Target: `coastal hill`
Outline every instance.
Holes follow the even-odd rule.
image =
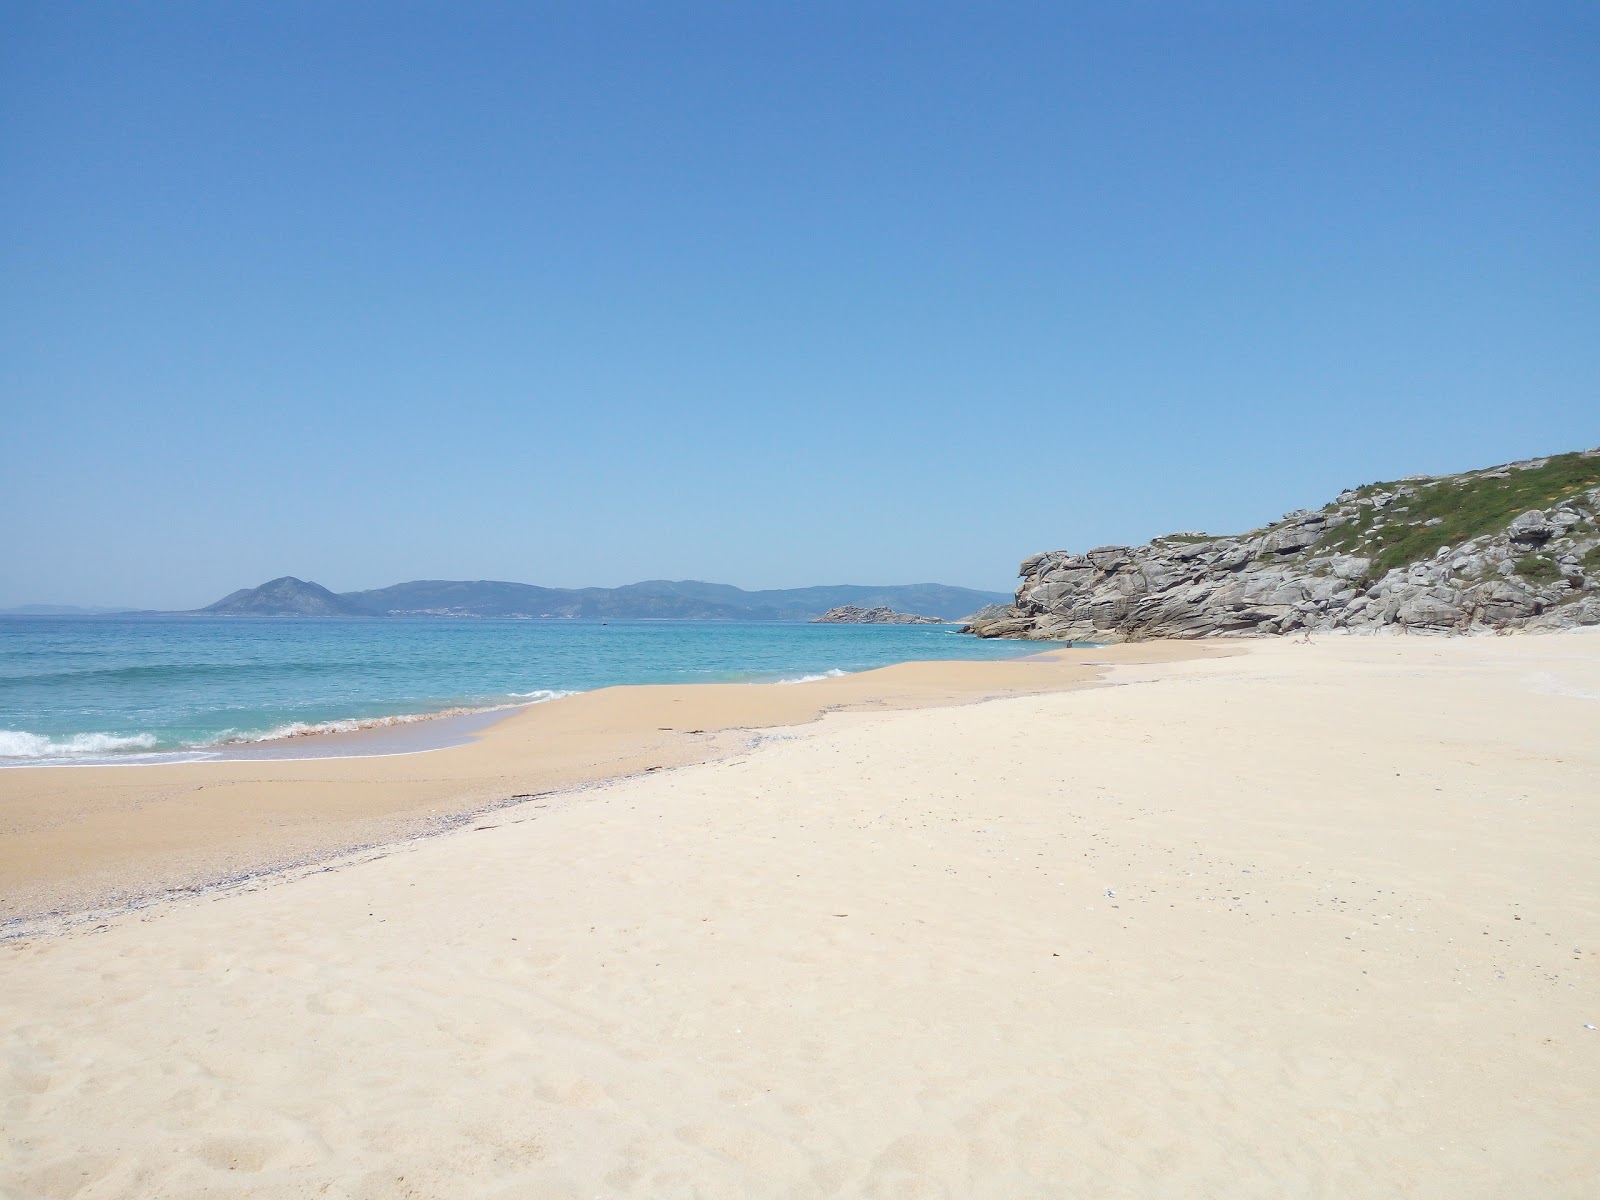
[[[1446,476],[1419,476],[1347,490],[1318,511],[1293,511],[1273,524],[1235,537],[1177,532],[1139,546],[1100,546],[1077,555],[1062,549],[1024,560],[1014,605],[970,622],[966,630],[980,636],[1097,641],[1246,636],[1332,630],[1461,633],[1600,625],[1600,448]]]
[[[317,584],[286,575],[253,588],[239,590],[198,611],[208,614],[251,616],[278,615],[313,616],[357,616],[372,615],[367,610]]]
[[[957,621],[981,606],[1010,600],[1003,594],[937,584],[891,585],[842,585],[750,592],[733,586],[695,581],[652,580],[616,588],[564,589],[501,581],[415,581],[373,590],[336,594],[316,584],[285,576],[257,588],[238,591],[200,611],[211,615],[394,616],[736,620],[807,621],[839,605],[883,606],[929,613],[945,620]]]

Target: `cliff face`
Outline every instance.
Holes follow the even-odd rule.
[[[1010,612],[965,627],[979,636],[1096,641],[1247,636],[1334,630],[1444,633],[1567,628],[1600,622],[1600,448],[1452,476],[1418,477],[1346,491],[1319,511],[1293,511],[1276,523],[1233,538],[1179,532],[1137,547],[1103,546],[1078,554],[1058,550],[1034,556],[1021,563],[1022,582]]]

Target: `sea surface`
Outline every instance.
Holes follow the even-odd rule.
[[[1013,658],[1040,651],[1038,644],[976,639],[948,626],[865,626],[767,622],[157,617],[49,618],[0,617],[0,766],[169,761],[215,757],[312,732],[335,732],[406,724],[428,716],[491,710],[613,685],[700,682],[800,682],[912,660]]]

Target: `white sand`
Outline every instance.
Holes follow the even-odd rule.
[[[7,1196],[650,1197],[1590,1197],[1600,1193],[1600,994],[1600,637],[1562,636],[1475,640],[1377,639],[1252,644],[1242,657],[1115,670],[1124,686],[913,712],[840,714],[771,739],[744,759],[684,768],[493,814],[486,828],[411,843],[382,859],[0,946],[0,1192]]]

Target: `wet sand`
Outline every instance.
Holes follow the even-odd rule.
[[[442,830],[509,801],[728,755],[750,744],[752,731],[802,724],[830,711],[921,707],[1085,686],[1097,678],[1103,662],[1147,662],[1228,653],[1222,646],[1171,645],[1065,650],[998,662],[919,662],[800,684],[712,684],[611,688],[514,710],[482,729],[482,718],[443,719],[460,744],[423,753],[394,754],[407,745],[433,744],[434,731],[418,724],[299,738],[224,760],[157,765],[14,768],[0,771],[0,922],[18,923],[44,914],[110,908]]]

